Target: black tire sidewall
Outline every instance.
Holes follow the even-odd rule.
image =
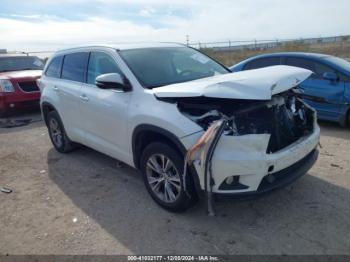
[[[141,158],[140,167],[143,177],[145,185],[149,193],[155,202],[164,208],[170,211],[176,212],[180,212],[184,211],[193,205],[196,201],[196,196],[193,190],[192,183],[186,183],[187,192],[184,191],[183,177],[182,177],[184,165],[184,160],[182,156],[168,145],[164,143],[155,142],[148,145],[144,150]],[[158,153],[163,154],[169,158],[173,163],[180,174],[181,190],[180,195],[176,201],[172,203],[168,203],[163,201],[156,196],[153,191],[150,187],[147,176],[146,171],[146,167],[149,157]],[[188,173],[188,178],[190,175]]]
[[[53,145],[57,151],[61,153],[65,153],[66,151],[67,145],[69,142],[66,135],[64,127],[60,118],[57,112],[55,111],[51,111],[53,112],[49,112],[47,118],[47,125],[49,133],[50,138]],[[61,130],[62,134],[62,145],[59,147],[55,144],[53,139],[52,136],[50,126],[50,121],[51,119],[55,119],[57,122]]]

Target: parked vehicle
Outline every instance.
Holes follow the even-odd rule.
[[[53,144],[57,151],[64,153],[71,151],[79,143],[111,156],[141,170],[147,190],[157,203],[168,210],[182,211],[193,205],[204,191],[208,195],[209,203],[214,195],[226,197],[262,193],[290,183],[308,171],[317,159],[318,151],[319,131],[314,110],[297,98],[292,89],[309,76],[311,71],[294,67],[280,66],[232,74],[228,69],[196,50],[177,44],[131,44],[115,46],[94,46],[69,49],[57,52],[50,58],[39,81],[42,90],[41,109]]]
[[[343,126],[350,123],[350,62],[340,58],[328,55],[311,53],[290,53],[279,53],[256,56],[243,61],[231,67],[231,71],[236,72],[240,71],[265,67],[275,65],[286,65],[300,67],[313,71],[314,73],[310,78],[302,82],[299,87],[303,91],[301,95],[306,102],[317,110],[318,118],[337,122]]]
[[[40,95],[40,91],[36,83],[36,81],[41,75],[44,64],[38,57],[33,56],[19,55],[1,54],[0,57],[0,116],[5,114],[14,109],[20,108],[39,107]]]

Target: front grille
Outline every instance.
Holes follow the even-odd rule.
[[[39,91],[39,87],[37,86],[36,81],[27,81],[23,82],[19,82],[18,84],[21,89],[25,92],[35,92]]]

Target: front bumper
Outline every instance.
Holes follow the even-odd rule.
[[[284,185],[293,181],[308,171],[317,159],[317,152],[316,148],[319,142],[320,130],[315,121],[313,133],[306,136],[302,137],[292,144],[285,148],[277,152],[267,155],[266,151],[270,137],[268,134],[259,134],[236,136],[222,136],[215,150],[212,160],[213,193],[225,195],[237,195],[251,193],[262,193]],[[239,183],[244,186],[233,188],[224,188],[221,186],[227,178],[232,176],[239,176]],[[186,145],[191,145],[202,134],[194,134],[181,140]],[[202,166],[197,162],[193,163],[198,174],[202,174]],[[200,176],[198,177],[201,189],[204,189],[204,177]],[[265,184],[267,180],[272,181],[271,175],[278,177],[280,179],[274,179],[274,183]]]
[[[286,186],[290,184],[299,178],[304,175],[310,170],[317,160],[319,152],[315,149],[302,159],[295,163],[293,165],[275,173],[270,174],[264,177],[261,181],[260,185],[256,191],[251,191],[239,193],[216,193],[217,198],[237,198],[242,197],[259,195],[282,187]]]
[[[39,106],[40,96],[40,92],[24,93],[16,90],[15,92],[11,93],[1,93],[0,96],[0,113],[4,113],[8,111],[13,110],[25,108],[30,108],[37,107]]]

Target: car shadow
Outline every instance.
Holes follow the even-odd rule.
[[[343,139],[350,140],[350,128],[349,126],[345,127],[341,127],[338,123],[334,122],[326,121],[322,120],[318,120],[318,123],[321,129],[321,135],[323,136],[339,138]]]
[[[95,221],[115,239],[132,253],[139,254],[296,254],[350,254],[350,190],[318,177],[313,170],[290,186],[273,192],[257,199],[216,202],[217,216],[207,217],[205,201],[201,201],[193,208],[184,213],[179,214],[167,212],[155,204],[145,189],[141,175],[129,166],[118,167],[116,160],[87,148],[82,148],[67,155],[58,154],[54,149],[49,150],[47,157],[49,177],[70,200],[88,216]]]
[[[3,133],[11,133],[29,129],[38,128],[36,127],[44,125],[41,114],[40,109],[36,108],[33,109],[24,111],[25,110],[15,111],[10,114],[6,116],[2,116],[0,119],[0,134]]]

